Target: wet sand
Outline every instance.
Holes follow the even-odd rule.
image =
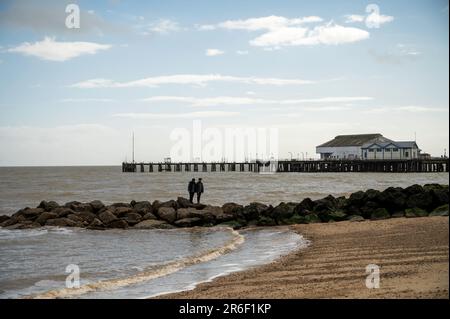
[[[311,244],[308,248],[297,251],[269,265],[217,278],[211,282],[198,285],[194,290],[161,296],[159,298],[449,298],[449,217],[425,217],[423,218],[403,218],[374,221],[295,225],[291,227],[310,240]],[[366,289],[366,268],[367,264],[377,264],[380,268],[380,287],[376,289]]]

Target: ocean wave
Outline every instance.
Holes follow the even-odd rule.
[[[154,279],[172,274],[187,267],[202,263],[207,262],[229,253],[236,249],[243,244],[245,240],[243,235],[236,231],[230,228],[226,228],[231,231],[233,238],[222,246],[218,248],[211,249],[204,252],[167,263],[155,269],[144,271],[126,278],[122,278],[100,281],[82,285],[80,288],[74,289],[65,288],[56,290],[52,290],[42,293],[22,297],[28,299],[40,299],[63,298],[78,296],[101,290],[110,290],[148,281]]]
[[[15,230],[11,230],[0,227],[0,240],[7,240],[24,238],[38,236],[44,235],[48,233],[48,229],[31,229]]]

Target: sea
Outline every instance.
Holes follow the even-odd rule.
[[[0,228],[0,298],[147,298],[195,288],[200,283],[210,281],[217,277],[269,263],[291,252],[309,246],[308,240],[286,227],[253,228],[238,231],[221,227],[161,230],[109,230],[101,231],[71,228],[46,227],[37,229],[21,230],[9,230]],[[9,215],[24,207],[36,207],[41,200],[54,200],[61,204],[70,201],[88,202],[94,200],[100,200],[107,204],[118,202],[166,200],[175,199],[180,196],[187,197],[187,184],[193,178],[202,178],[205,186],[202,202],[213,205],[221,205],[227,202],[247,204],[255,201],[275,205],[281,202],[298,202],[307,197],[318,199],[331,194],[335,196],[347,196],[353,192],[370,188],[382,190],[391,186],[405,187],[414,184],[439,183],[448,185],[449,173],[300,173],[261,174],[248,172],[170,172],[122,173],[120,166],[106,167],[0,167],[0,214]]]

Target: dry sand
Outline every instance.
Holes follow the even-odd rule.
[[[449,217],[425,217],[423,218],[403,218],[374,221],[297,225],[291,227],[310,240],[311,244],[308,248],[297,251],[271,264],[218,278],[211,282],[201,284],[194,290],[162,296],[159,298],[449,298]],[[380,268],[380,289],[367,289],[365,283],[367,275],[365,271],[368,264],[377,264]]]

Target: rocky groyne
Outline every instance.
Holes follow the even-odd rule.
[[[166,229],[183,227],[223,225],[238,228],[249,226],[268,226],[328,222],[373,220],[402,217],[448,216],[449,206],[449,185],[427,184],[425,185],[413,185],[406,188],[391,187],[381,191],[371,189],[353,193],[348,197],[334,197],[330,195],[319,200],[304,199],[300,202],[283,202],[275,206],[254,202],[245,206],[235,203],[227,203],[220,207],[202,204],[192,204],[183,197],[165,202],[155,201],[132,201],[128,203],[117,203],[106,205],[97,200],[87,203],[71,202],[61,205],[53,201],[43,201],[35,208],[23,208],[11,216],[0,215],[0,226],[9,229],[23,229],[47,226],[78,227],[99,230],[114,228],[127,229]]]

